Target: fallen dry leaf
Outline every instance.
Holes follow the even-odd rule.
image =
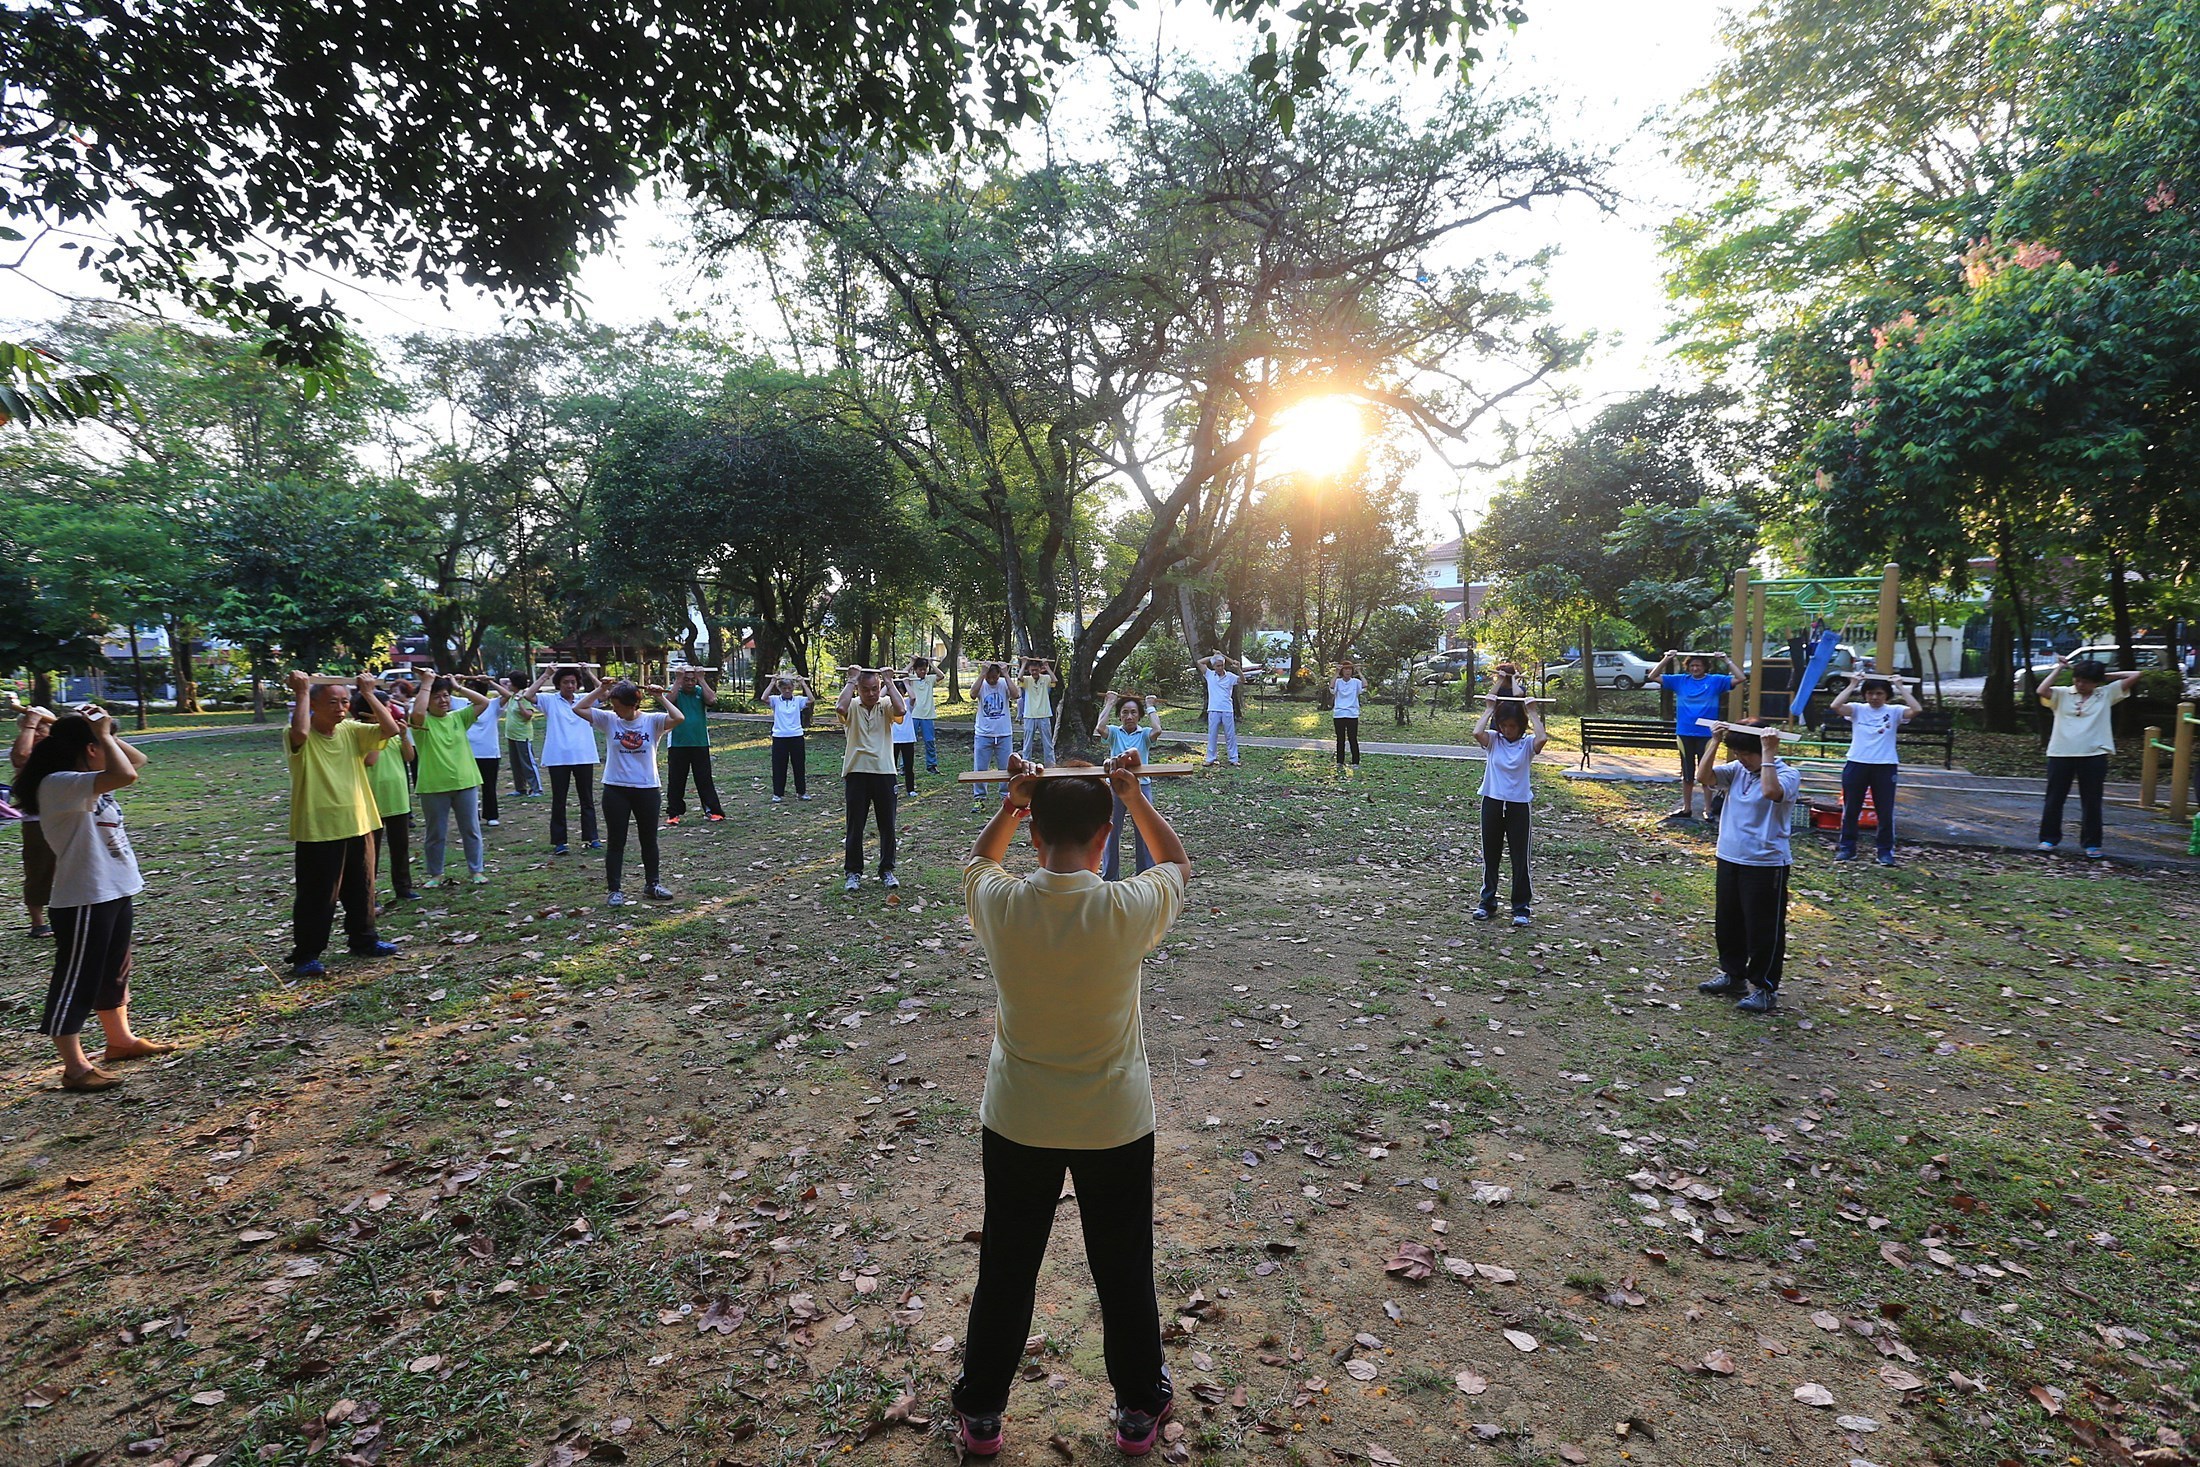
[[[1834,1402],[1834,1395],[1821,1383],[1807,1382],[1794,1390],[1793,1399],[1802,1404],[1817,1408],[1830,1408]]]
[[[1381,1446],[1371,1442],[1368,1446],[1368,1459],[1378,1467],[1403,1467],[1402,1460]]]
[[[1455,1374],[1455,1382],[1458,1389],[1463,1393],[1471,1396],[1481,1394],[1488,1389],[1488,1381],[1472,1370],[1462,1369]]]
[[[1920,1377],[1892,1365],[1887,1365],[1880,1368],[1879,1375],[1880,1380],[1891,1389],[1904,1392],[1920,1389],[1926,1384]]]
[[[1556,1450],[1562,1461],[1571,1464],[1586,1464],[1591,1460],[1587,1451],[1575,1444],[1562,1442],[1557,1445]]]
[[[1432,1250],[1426,1245],[1414,1242],[1400,1242],[1392,1259],[1385,1266],[1386,1273],[1417,1281],[1429,1278],[1435,1266],[1435,1258]]]
[[[227,1400],[226,1391],[219,1389],[210,1389],[195,1393],[189,1399],[191,1403],[204,1407],[210,1407],[222,1404]]]
[[[1373,1380],[1379,1374],[1379,1367],[1374,1361],[1359,1357],[1355,1357],[1344,1362],[1343,1367],[1346,1373],[1356,1380],[1365,1381]]]
[[[1521,1330],[1506,1329],[1502,1331],[1505,1339],[1516,1349],[1523,1353],[1533,1352],[1539,1348],[1539,1341],[1531,1334]]]
[[[1706,1372],[1722,1375],[1732,1375],[1736,1373],[1737,1365],[1730,1353],[1722,1349],[1714,1349],[1703,1357],[1700,1368]]]

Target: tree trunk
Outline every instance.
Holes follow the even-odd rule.
[[[132,612],[130,633],[132,664],[137,703],[135,726],[138,731],[146,730],[148,723],[145,677],[136,614]]]
[[[959,675],[962,647],[964,618],[962,606],[958,602],[950,607],[950,623],[945,657],[947,680],[948,699],[950,703],[960,701]]]
[[[33,674],[33,682],[32,703],[52,711],[55,706],[55,687],[52,672],[44,670],[35,670]]]
[[[1594,618],[1584,617],[1580,627],[1580,641],[1584,713],[1592,715],[1598,713],[1599,703],[1595,663]],[[1757,661],[1760,674],[1763,660],[1761,656]]]
[[[1998,598],[1990,613],[1986,673],[1981,702],[1988,729],[1998,732],[2013,732],[2016,726],[2014,696],[2014,644],[2010,625],[2011,619]]]
[[[258,725],[267,722],[263,676],[263,659],[248,649],[248,656],[251,660],[251,687],[253,722]]]
[[[175,681],[174,711],[179,714],[201,712],[195,681],[195,660],[191,645],[191,627],[187,620],[176,619],[163,622],[169,638],[171,668]]]
[[[2118,649],[2118,669],[2129,671],[2137,667],[2128,587],[2125,580],[2126,568],[2125,558],[2121,550],[2111,549],[2108,553],[2108,598],[2111,606],[2114,634]]]

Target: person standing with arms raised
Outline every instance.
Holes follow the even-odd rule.
[[[76,1091],[106,1090],[122,1082],[102,1065],[171,1052],[175,1046],[147,1040],[133,1032],[128,1014],[134,899],[144,886],[114,793],[136,782],[147,756],[118,737],[111,718],[98,708],[59,721],[23,766],[16,788],[26,809],[37,812],[56,858],[51,911],[58,934],[53,973],[38,1030],[52,1039],[63,1067],[62,1089]],[[106,1039],[98,1065],[85,1056],[80,1036],[87,1017],[96,1012]]]
[[[1676,737],[1681,758],[1682,804],[1666,818],[1694,819],[1694,793],[1703,756],[1711,741],[1709,722],[1720,718],[1722,698],[1734,685],[1739,673],[1730,658],[1722,657],[1729,671],[1723,674],[1710,674],[1708,657],[1669,649],[1649,676],[1674,696]],[[1705,793],[1706,816],[1711,815],[1713,792],[1707,787]]]
[[[1335,738],[1335,758],[1340,771],[1345,768],[1348,745],[1351,765],[1356,768],[1360,764],[1359,729],[1362,699],[1366,686],[1353,660],[1348,657],[1341,661],[1331,687],[1333,726]]]
[[[2104,855],[2103,797],[2108,763],[2115,750],[2111,710],[2116,703],[2125,699],[2143,672],[2136,670],[2110,674],[2101,662],[2089,659],[2073,664],[2058,656],[2056,666],[2038,689],[2038,699],[2054,716],[2047,752],[2047,780],[2038,837],[2040,851],[2054,851],[2062,839],[2064,807],[2073,781],[2078,785],[2081,805],[2081,845],[2087,858],[2098,859]],[[2055,686],[2066,670],[2072,678],[2072,687]]]
[[[897,797],[891,729],[906,716],[906,704],[877,670],[856,669],[837,702],[837,714],[846,738],[843,763],[846,821],[844,860],[846,891],[860,889],[863,869],[863,838],[867,815],[875,810],[879,836],[879,875],[885,888],[900,886],[894,871]]]
[[[1225,737],[1228,761],[1231,767],[1239,766],[1235,712],[1235,691],[1240,681],[1240,675],[1222,654],[1215,653],[1199,664],[1207,690],[1207,736],[1205,764],[1212,767],[1216,762],[1218,734]]]
[[[691,774],[694,780],[697,802],[708,822],[720,822],[724,819],[711,764],[707,710],[717,705],[716,693],[705,675],[691,667],[677,671],[667,705],[682,714],[667,737],[667,785],[665,825],[677,827],[685,811],[685,793]]]
[[[980,679],[973,689],[975,708],[973,770],[1005,769],[1013,740],[1012,688],[1001,662],[985,663]],[[990,784],[973,784],[972,812],[979,811],[994,787]]]
[[[44,838],[38,813],[24,807],[20,824],[22,839],[23,899],[28,915],[30,937],[35,940],[54,936],[54,930],[47,920],[54,869],[53,853]],[[25,705],[19,712],[19,728],[10,750],[11,768],[20,773],[38,744],[49,734],[55,719],[51,712],[36,705]]]
[[[481,770],[473,757],[472,730],[488,717],[489,698],[448,676],[439,676],[415,703],[410,718],[416,752],[417,786],[424,822],[423,856],[427,888],[442,887],[449,823],[455,818],[472,884],[486,884],[485,850],[480,813]],[[464,697],[468,706],[454,709],[454,697]]]
[[[507,685],[508,694],[502,721],[502,733],[514,782],[513,794],[517,798],[539,797],[543,792],[542,779],[533,754],[531,725],[540,715],[531,698],[521,693],[510,693]]]
[[[1899,762],[1898,729],[1916,713],[1923,711],[1907,680],[1894,681],[1857,670],[1830,706],[1829,714],[1848,718],[1852,727],[1851,744],[1841,773],[1842,819],[1834,860],[1852,860],[1856,857],[1863,799],[1868,792],[1874,808],[1877,864],[1894,866],[1895,806]],[[1899,688],[1904,707],[1891,706],[1890,693]],[[1851,701],[1860,690],[1864,700],[1861,706]]]
[[[568,855],[567,799],[569,790],[577,788],[582,835],[588,849],[601,849],[592,785],[600,760],[593,725],[574,708],[586,673],[590,689],[600,686],[591,670],[573,666],[545,667],[525,692],[541,709],[545,725],[543,761],[551,776],[552,811],[549,829],[554,855]]]
[[[291,789],[289,833],[294,846],[293,947],[287,960],[293,977],[319,977],[325,970],[320,957],[326,947],[338,904],[344,909],[347,948],[356,956],[389,956],[397,947],[379,939],[375,924],[373,861],[367,838],[380,826],[379,810],[368,782],[365,755],[400,735],[400,725],[376,694],[376,679],[368,673],[354,679],[316,678],[294,671],[288,680],[294,702],[285,739]],[[353,695],[366,701],[374,722],[351,721],[347,716]]]
[[[413,793],[407,767],[416,758],[406,713],[398,738],[387,740],[363,757],[368,767],[368,780],[382,824],[370,837],[375,869],[389,872],[393,902],[418,900],[412,884],[410,841]],[[352,720],[373,726],[377,722],[374,710],[363,700],[354,700],[351,711]],[[398,710],[391,704],[393,717]]]
[[[924,750],[927,772],[937,773],[939,769],[936,745],[936,687],[942,677],[929,658],[918,656],[911,659],[905,682],[910,691],[911,721]]]
[[[607,761],[604,772],[603,803],[611,840],[606,855],[607,906],[628,905],[622,883],[628,821],[633,821],[644,864],[646,899],[654,901],[672,900],[672,894],[659,882],[659,847],[657,823],[661,812],[656,747],[666,732],[682,725],[683,714],[662,686],[650,685],[646,690],[657,698],[665,711],[644,714],[641,709],[641,688],[624,679],[605,689],[600,686],[577,700],[576,709],[606,735]],[[594,706],[600,695],[609,707]]]
[[[1056,683],[1051,663],[1043,659],[1027,656],[1023,661],[1019,681],[1025,732],[1022,754],[1027,760],[1035,757],[1043,765],[1054,759],[1052,692]]]
[[[797,798],[808,802],[805,712],[812,703],[808,679],[787,673],[775,674],[767,686],[766,700],[771,712],[772,725],[771,754],[773,803],[781,803],[786,795],[788,776],[791,771]]]
[[[508,686],[484,678],[470,680],[472,686],[481,690],[486,700],[476,720],[467,727],[467,742],[479,774],[479,811],[481,822],[486,827],[500,827],[497,798],[501,756],[501,734],[502,712],[510,696]]]

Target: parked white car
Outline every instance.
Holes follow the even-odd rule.
[[[1648,681],[1657,664],[1631,652],[1601,650],[1595,653],[1595,673],[1597,687],[1625,691],[1640,687]],[[1545,675],[1552,687],[1572,686],[1580,674],[1578,662],[1555,664],[1545,669]]]

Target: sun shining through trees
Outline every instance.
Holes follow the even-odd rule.
[[[1328,481],[1342,476],[1352,468],[1364,449],[1367,433],[1366,410],[1362,403],[1343,395],[1322,395],[1309,398],[1277,415],[1277,425],[1262,445],[1262,458],[1275,472]]]

